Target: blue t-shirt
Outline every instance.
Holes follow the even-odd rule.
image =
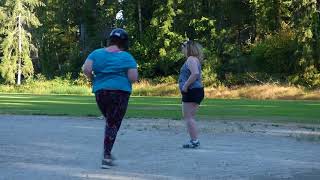
[[[132,89],[132,86],[127,74],[128,69],[137,69],[137,64],[135,60],[131,54],[127,52],[123,51],[115,52],[108,52],[105,48],[101,48],[94,51],[89,55],[86,61],[90,60],[94,61],[92,66],[94,75],[93,76],[93,85],[92,90],[94,93],[99,90],[103,89],[108,90],[121,90],[126,91],[131,93]]]

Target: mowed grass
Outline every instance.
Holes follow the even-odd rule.
[[[237,99],[205,99],[200,108],[198,115],[198,119],[209,120],[244,120],[257,121],[280,122],[315,123],[320,123],[320,101],[283,100],[259,100]],[[95,102],[94,96],[59,95],[41,95],[19,94],[0,94],[0,114],[38,115],[56,115],[79,116],[101,116]],[[126,117],[139,118],[160,118],[181,119],[181,101],[179,97],[131,97]]]

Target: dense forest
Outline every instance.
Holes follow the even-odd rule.
[[[126,29],[130,36],[130,51],[136,58],[139,65],[139,73],[142,78],[153,80],[158,79],[175,79],[184,60],[180,51],[181,43],[188,39],[196,40],[204,46],[205,60],[203,67],[204,82],[208,86],[224,85],[229,86],[252,84],[275,83],[305,86],[309,88],[320,88],[320,14],[319,9],[320,1],[314,0],[71,0],[0,0],[0,82],[5,84],[24,83],[29,78],[35,78],[40,74],[48,79],[67,76],[78,78],[81,66],[88,54],[94,49],[102,47],[104,39],[113,27],[121,27]]]

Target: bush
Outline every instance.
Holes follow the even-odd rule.
[[[313,65],[311,66],[310,66],[306,68],[304,73],[302,75],[303,80],[305,81],[305,85],[306,87],[315,88],[320,87],[320,73]]]
[[[4,85],[0,86],[0,92],[9,93],[21,93],[42,94],[70,94],[87,95],[91,94],[91,88],[87,86],[83,85],[80,85],[76,84],[77,80],[72,80],[70,75],[68,75],[64,78],[60,77],[55,77],[55,78],[51,80],[47,80],[43,75],[39,74],[34,77],[36,78],[31,78],[27,80],[21,85],[19,86],[15,85],[9,86],[11,85]]]
[[[221,85],[221,82],[219,81],[217,73],[213,71],[212,67],[208,66],[205,66],[202,71],[203,82],[204,86],[210,86],[217,87]]]
[[[259,43],[254,47],[252,49],[251,53],[251,57],[253,61],[253,65],[258,72],[265,72],[269,74],[283,74],[284,77],[290,75],[295,74],[299,66],[298,61],[296,56],[295,58],[295,53],[297,46],[295,39],[294,41],[295,35],[289,30],[285,29],[277,34],[269,37],[265,40]]]
[[[313,65],[308,67],[307,67],[303,73],[304,74],[299,74],[290,76],[290,82],[295,85],[299,85],[310,88],[319,88],[320,86],[320,73]]]
[[[178,76],[168,76],[166,77],[157,77],[152,80],[153,85],[154,84],[159,84],[164,83],[171,84],[169,83],[173,84],[177,84],[178,82]]]
[[[84,74],[85,73],[80,72],[77,79],[73,81],[73,84],[79,86],[91,87],[91,83]]]

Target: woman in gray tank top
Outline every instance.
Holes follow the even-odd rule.
[[[182,95],[182,109],[183,117],[186,122],[188,131],[190,136],[190,140],[187,144],[183,144],[183,148],[197,148],[200,146],[200,142],[198,139],[198,131],[196,125],[195,116],[200,104],[204,97],[204,90],[202,82],[201,65],[203,58],[202,46],[198,43],[190,40],[182,44],[182,52],[187,58],[180,70],[179,81],[179,88]]]

